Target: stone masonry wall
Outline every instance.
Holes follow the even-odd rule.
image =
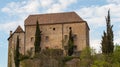
[[[44,25],[40,25],[40,30],[42,31],[41,36],[42,41],[41,44],[42,49],[48,48],[52,48],[55,49],[53,48],[63,49],[63,47],[67,45],[67,40],[68,42],[70,28],[71,28],[73,33],[74,39],[74,43],[76,46],[76,51],[80,51],[86,47],[87,44],[88,46],[88,43],[87,43],[89,39],[88,35],[89,31],[87,28],[87,24],[83,22],[79,23],[75,23],[63,24],[58,24]],[[26,52],[31,49],[34,49],[34,45],[35,35],[36,27],[35,25],[33,26],[25,26],[25,48]]]

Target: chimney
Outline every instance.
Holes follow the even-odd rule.
[[[10,37],[12,35],[12,31],[10,31]]]

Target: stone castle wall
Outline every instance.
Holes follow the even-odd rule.
[[[15,67],[14,60],[14,54],[16,53],[14,53],[16,48],[17,38],[18,35],[19,37],[19,47],[20,45],[19,49],[20,53],[24,55],[24,50],[25,52],[24,47],[24,33],[14,33],[9,40],[9,45],[8,58],[9,59],[8,62],[8,67],[13,66],[11,67]]]
[[[42,49],[48,48],[59,49],[63,49],[64,46],[67,46],[67,42],[69,38],[69,32],[71,27],[73,33],[74,39],[74,43],[76,46],[76,50],[79,51],[80,51],[84,48],[90,43],[88,43],[89,39],[88,37],[89,31],[87,25],[85,22],[80,22],[82,23],[76,23],[62,24],[58,24],[44,25],[40,25],[40,30],[42,31],[41,36],[41,45]],[[25,26],[25,47],[26,45],[25,49],[26,51],[32,49],[34,49],[34,45],[35,35],[36,27],[35,25],[33,26]]]
[[[34,51],[34,45],[36,29],[36,23],[35,23],[37,20],[37,18],[40,24],[39,26],[41,31],[42,31],[41,36],[41,43],[40,47],[43,49],[51,48],[54,49],[62,49],[65,54],[67,53],[68,43],[70,28],[72,31],[72,35],[74,39],[74,51],[78,52],[79,55],[79,51],[81,51],[87,46],[89,46],[89,28],[87,24],[87,22],[86,22],[74,12],[69,12],[67,13],[62,13],[48,14],[34,15],[30,15],[25,21],[25,30],[24,32],[20,26],[18,26],[18,27],[14,33],[11,33],[12,37],[11,35],[8,39],[9,43],[8,58],[8,67],[14,67],[14,53],[16,45],[17,36],[19,36],[20,45],[19,49],[21,54],[26,55],[28,51]],[[73,21],[75,22],[72,22]]]

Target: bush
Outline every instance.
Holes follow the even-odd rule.
[[[31,58],[29,56],[20,54],[20,61],[21,61]]]
[[[63,58],[63,62],[66,62],[71,60],[75,57],[69,56],[67,56]]]

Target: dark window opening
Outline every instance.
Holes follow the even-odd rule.
[[[45,39],[47,42],[49,40],[49,36],[46,36]]]
[[[65,50],[69,49],[68,48],[68,46],[64,46]]]
[[[70,30],[73,28],[69,27]]]
[[[74,41],[75,40],[77,40],[77,35],[75,33],[73,36]]]
[[[32,47],[31,46],[30,51],[33,51],[35,49]]]
[[[52,29],[55,30],[55,28]]]
[[[66,35],[64,35],[65,39],[67,39],[69,37]]]
[[[33,41],[33,37],[31,37],[31,41]]]
[[[77,50],[77,46],[75,44],[74,46],[74,50]]]

